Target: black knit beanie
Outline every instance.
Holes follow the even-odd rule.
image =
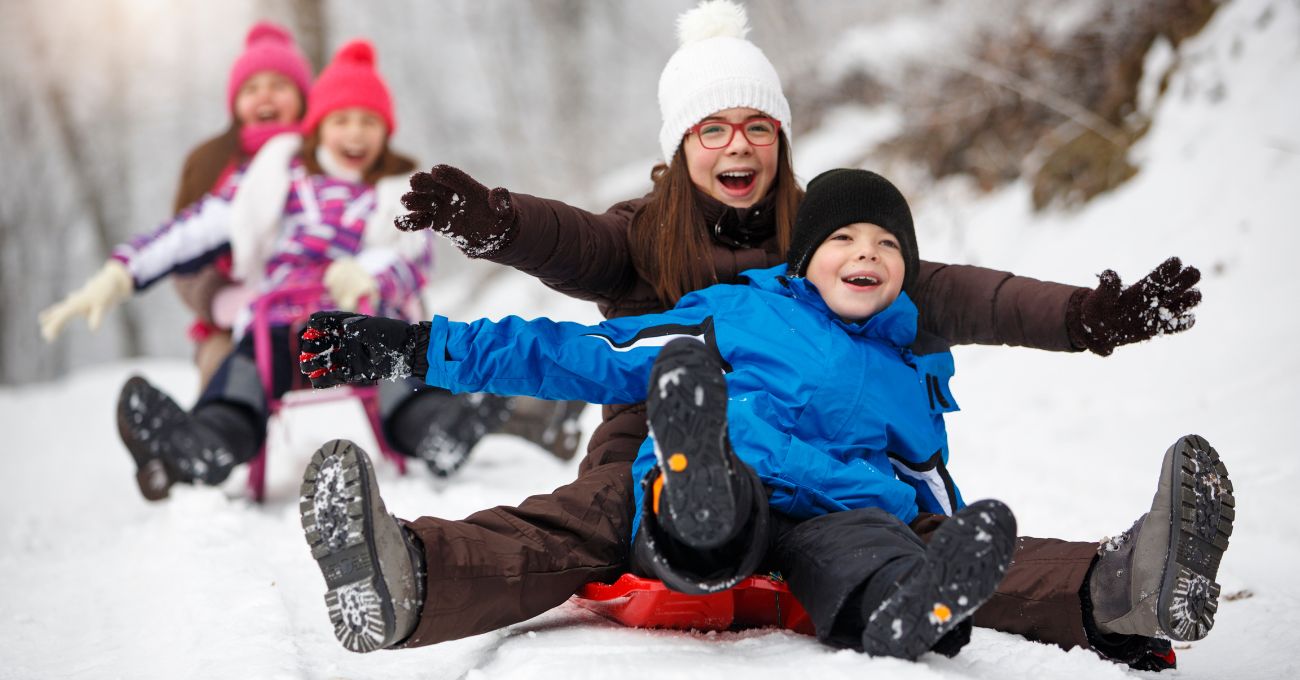
[[[797,213],[787,261],[789,276],[805,276],[813,253],[832,232],[845,225],[862,222],[874,224],[890,232],[899,242],[905,266],[902,290],[909,290],[919,272],[919,258],[912,218],[907,202],[897,188],[887,180],[874,172],[858,169],[834,169],[822,173],[809,182],[806,193]]]

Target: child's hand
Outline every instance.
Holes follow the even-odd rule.
[[[42,335],[47,342],[53,342],[60,334],[66,323],[78,316],[85,316],[92,331],[97,330],[105,313],[129,297],[133,289],[132,277],[126,267],[117,260],[109,260],[97,274],[90,279],[78,290],[70,294],[59,302],[43,310],[38,316]]]
[[[342,384],[363,384],[382,379],[396,379],[414,375],[423,378],[428,366],[426,356],[429,330],[427,324],[411,324],[398,320],[337,311],[314,313],[300,335],[300,371],[311,380],[313,388],[326,388]]]
[[[1194,325],[1195,317],[1191,310],[1201,301],[1201,293],[1195,286],[1200,280],[1200,270],[1190,266],[1184,267],[1178,257],[1171,257],[1131,287],[1123,288],[1117,272],[1108,269],[1099,275],[1100,282],[1097,288],[1074,297],[1067,312],[1067,325],[1073,342],[1101,356],[1109,356],[1115,347],[1186,330]]]
[[[448,165],[436,165],[428,172],[420,172],[413,175],[410,181],[412,191],[402,196],[402,203],[411,212],[396,218],[395,224],[400,230],[411,231],[430,229],[453,238],[459,248],[471,257],[482,257],[491,254],[504,245],[515,219],[510,193],[504,188],[488,189],[461,170]]]
[[[367,271],[355,258],[346,257],[333,261],[326,270],[322,280],[332,298],[341,310],[356,311],[361,300],[365,299],[372,308],[379,293],[379,285],[375,277]]]

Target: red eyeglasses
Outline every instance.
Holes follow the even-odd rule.
[[[708,120],[699,123],[690,128],[689,132],[695,134],[705,149],[721,149],[729,146],[738,130],[750,144],[756,146],[768,146],[776,142],[781,122],[771,118],[761,117],[748,119],[739,123],[717,120]]]

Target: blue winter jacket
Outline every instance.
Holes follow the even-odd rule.
[[[917,357],[908,349],[917,333],[917,309],[906,294],[862,324],[840,321],[805,278],[786,278],[783,266],[746,271],[740,284],[720,284],[685,295],[673,309],[663,313],[611,319],[594,326],[540,319],[528,321],[515,317],[464,324],[434,317],[429,338],[427,383],[457,392],[481,392],[605,403],[635,403],[646,400],[650,370],[660,348],[675,337],[694,336],[716,348],[727,365],[729,435],[737,456],[752,467],[770,492],[770,507],[798,519],[863,507],[879,507],[909,523],[920,510],[949,515],[964,504],[946,469],[947,439],[942,413],[958,409],[947,386],[954,369],[950,352]],[[652,443],[645,441],[632,468],[634,479],[642,480],[655,464]],[[637,484],[637,508],[644,490]]]

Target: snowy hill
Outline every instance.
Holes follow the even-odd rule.
[[[1300,326],[1290,304],[1300,296],[1292,264],[1300,251],[1300,41],[1300,4],[1275,0],[1236,0],[1179,51],[1182,65],[1154,110],[1154,126],[1138,150],[1139,176],[1076,213],[1032,214],[1024,185],[979,198],[954,182],[913,197],[921,251],[926,259],[974,263],[1047,279],[1091,285],[1097,271],[1113,266],[1129,284],[1172,254],[1202,268],[1204,300],[1192,332],[1117,351],[1110,359],[999,348],[959,348],[954,390],[964,410],[949,418],[955,474],[967,498],[1000,497],[1016,511],[1023,534],[1089,540],[1124,530],[1149,504],[1162,451],[1182,433],[1202,433],[1220,450],[1236,487],[1239,519],[1219,577],[1225,592],[1213,634],[1201,642],[1177,646],[1180,678],[1300,678],[1293,645],[1300,643],[1300,588],[1289,575],[1300,561],[1300,532],[1291,500],[1300,478],[1290,419],[1300,410],[1300,359],[1290,345]],[[196,390],[194,372],[182,361],[149,361],[88,369],[59,382],[0,390],[0,424],[7,437],[0,515],[0,678],[601,678],[731,677],[1085,679],[1140,675],[1079,650],[1069,652],[982,629],[955,660],[929,655],[916,664],[831,650],[808,638],[777,631],[697,634],[622,629],[570,604],[504,631],[416,650],[353,655],[335,643],[321,597],[325,589],[297,524],[297,478],[315,446],[337,435],[370,441],[360,414],[346,405],[299,409],[273,431],[268,503],[255,507],[242,494],[243,472],[221,489],[177,488],[164,504],[145,504],[132,481],[133,467],[115,432],[111,411],[120,383],[137,371],[188,402]],[[439,485],[422,469],[400,478],[388,465],[378,468],[386,503],[399,516],[457,516],[564,484],[576,470],[517,440],[492,436],[459,477]],[[879,134],[847,112],[800,138],[799,174],[806,179],[835,161],[856,130]],[[507,313],[522,276],[501,276],[475,314]],[[588,306],[530,291],[557,317],[594,319]],[[584,414],[588,430],[598,420],[595,408]]]

